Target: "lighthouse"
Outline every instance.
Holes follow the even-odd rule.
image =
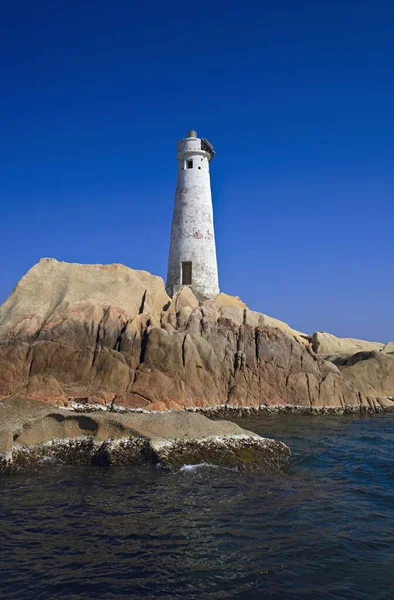
[[[174,295],[184,286],[189,286],[204,297],[209,298],[215,297],[219,292],[217,262],[213,220],[213,212],[210,179],[210,163],[215,153],[211,144],[204,138],[197,138],[197,131],[191,130],[187,132],[187,137],[180,140],[177,145],[178,172],[173,215],[169,256],[166,289],[170,297]]]

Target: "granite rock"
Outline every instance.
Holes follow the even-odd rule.
[[[373,342],[351,338],[340,338],[325,332],[315,332],[312,336],[312,342],[313,350],[320,355],[343,357],[350,356],[358,352],[365,351],[370,352],[376,350],[381,350],[384,348],[384,344],[379,342]]]
[[[387,396],[394,396],[394,355],[380,351],[373,351],[371,352],[359,352],[341,361],[340,371],[350,386],[356,387],[363,393],[370,396],[386,397]]]
[[[358,389],[362,394],[372,397],[394,396],[394,342],[382,343],[349,338],[339,338],[327,333],[320,332],[312,334],[312,342],[314,351],[337,366],[349,386],[354,389]]]
[[[264,438],[243,429],[230,421],[212,421],[202,415],[185,411],[159,413],[116,413],[101,411],[86,414],[69,410],[55,409],[47,403],[20,398],[10,398],[3,401],[0,406],[2,417],[0,424],[0,473],[11,474],[26,470],[38,462],[45,460],[59,460],[67,464],[121,465],[126,466],[160,465],[170,469],[178,469],[185,465],[195,465],[204,462],[238,469],[274,473],[280,472],[287,464],[291,455],[289,448],[281,442]]]
[[[367,404],[366,398],[344,380],[336,366],[316,355],[308,345],[304,336],[287,325],[247,308],[236,298],[233,303],[223,294],[212,300],[198,300],[189,288],[185,288],[172,300],[167,295],[161,278],[120,265],[83,265],[63,263],[45,258],[32,268],[22,279],[0,309],[0,396],[20,395],[58,405],[67,405],[69,397],[88,403],[108,404],[112,402],[130,407],[154,410],[177,409],[192,406],[203,407],[227,403],[233,406],[257,406],[261,404],[295,404],[303,406],[355,406]]]

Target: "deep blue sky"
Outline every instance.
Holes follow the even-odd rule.
[[[380,340],[394,339],[393,299],[394,295],[394,4],[391,0],[269,1],[161,2],[45,0],[17,0],[2,2],[0,25],[0,215],[0,301],[4,300],[19,279],[42,256],[83,263],[121,263],[165,277],[176,174],[175,143],[192,127],[214,144],[217,154],[211,168],[221,290],[241,297],[252,308],[284,320],[303,331],[326,330],[338,335]]]

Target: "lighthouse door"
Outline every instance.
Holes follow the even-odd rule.
[[[186,262],[182,262],[182,285],[191,285],[192,283],[192,262],[190,261]]]

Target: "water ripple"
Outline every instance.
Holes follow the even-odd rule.
[[[0,479],[0,516],[2,536],[0,599],[80,600],[84,599],[123,600],[133,598],[210,599],[233,598],[242,600],[268,598],[275,600],[343,600],[386,599],[394,597],[394,518],[394,458],[392,452],[394,437],[394,415],[380,415],[376,417],[299,417],[293,415],[269,418],[262,417],[239,421],[245,428],[285,441],[293,448],[294,457],[286,476],[265,476],[200,465],[173,474],[149,468],[144,469],[77,467],[44,463],[31,474]]]

